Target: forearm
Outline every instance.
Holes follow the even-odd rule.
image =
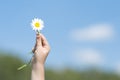
[[[45,78],[44,73],[45,75],[44,70],[44,64],[37,63],[33,63],[32,65],[32,69],[31,80],[45,80]]]

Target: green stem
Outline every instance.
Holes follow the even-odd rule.
[[[38,34],[40,34],[40,31],[38,30],[35,32]]]

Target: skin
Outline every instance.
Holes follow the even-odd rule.
[[[45,76],[43,75],[45,74],[44,71],[44,65],[47,57],[50,51],[50,47],[48,42],[46,38],[44,36],[44,34],[43,36],[40,32],[39,34],[36,34],[36,43],[33,49],[34,56],[32,60],[32,67],[31,80],[45,80]]]

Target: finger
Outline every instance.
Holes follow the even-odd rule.
[[[42,47],[49,47],[49,44],[47,40],[43,34],[39,34],[41,35],[42,45]]]
[[[35,52],[35,48],[36,47],[32,48],[32,52],[34,53]]]
[[[36,34],[36,45],[35,46],[37,47],[42,46],[41,37],[41,35],[40,34]]]

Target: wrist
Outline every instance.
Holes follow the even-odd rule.
[[[43,58],[41,61],[35,54],[32,60],[32,65],[38,65],[43,66],[45,62],[44,62]]]
[[[32,67],[44,67],[44,64],[39,62],[34,62],[36,63],[32,63]]]

